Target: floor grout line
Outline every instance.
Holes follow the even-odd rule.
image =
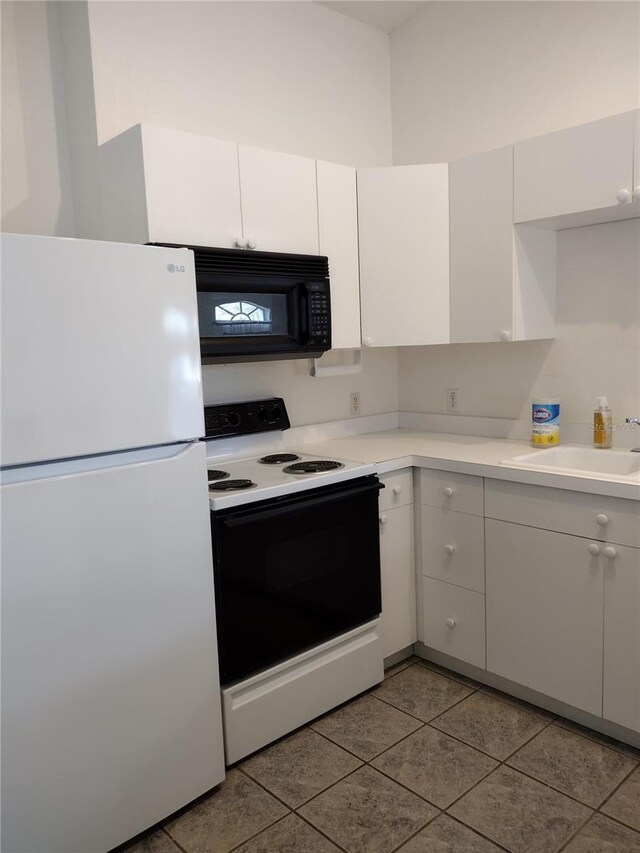
[[[263,833],[277,825],[289,816],[292,812],[291,811],[277,819],[266,827],[264,827],[238,844],[230,848],[226,853],[232,853],[236,851],[246,844],[257,838]]]
[[[160,831],[169,838],[172,844],[176,846],[178,850],[182,853],[188,853],[183,846],[172,837],[169,833],[164,826],[160,826]]]

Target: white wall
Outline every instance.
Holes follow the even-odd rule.
[[[391,66],[394,163],[401,164],[447,161],[634,108],[640,103],[640,4],[636,2],[523,2],[427,2],[422,10],[391,34]]]
[[[377,165],[391,163],[389,52],[388,37],[383,33],[311,2],[184,2],[89,2],[89,12],[98,137],[100,143],[136,123],[143,122],[224,138],[285,152],[354,165]]]
[[[2,104],[2,162],[1,229],[10,232],[72,236],[74,232],[74,216],[66,119],[61,44],[57,16],[51,5],[44,2],[8,2],[0,3],[2,32],[1,96]]]
[[[528,137],[633,108],[640,104],[640,5],[636,2],[497,2],[433,2],[391,35],[394,160],[399,163],[450,160]],[[563,422],[588,423],[596,395],[608,394],[617,420],[640,413],[640,226],[638,220],[559,232],[557,337],[555,341],[399,349],[399,406],[406,411],[445,413],[446,388],[459,388],[459,414],[528,419],[531,396],[561,395]]]

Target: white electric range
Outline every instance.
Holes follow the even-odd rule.
[[[379,615],[381,610],[378,516],[378,494],[381,487],[373,465],[292,452],[283,447],[282,431],[290,426],[283,399],[277,398],[205,408],[209,494],[226,763],[233,763],[376,684],[384,677]]]

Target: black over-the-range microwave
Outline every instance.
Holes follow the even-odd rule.
[[[191,246],[185,246],[194,252],[202,363],[207,364],[299,358],[317,358],[331,348],[331,319],[328,259],[322,256]],[[154,244],[169,246],[178,244]]]

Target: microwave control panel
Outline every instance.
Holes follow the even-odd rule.
[[[307,284],[309,303],[309,344],[328,348],[331,343],[330,298],[329,287],[326,282],[312,282]]]

